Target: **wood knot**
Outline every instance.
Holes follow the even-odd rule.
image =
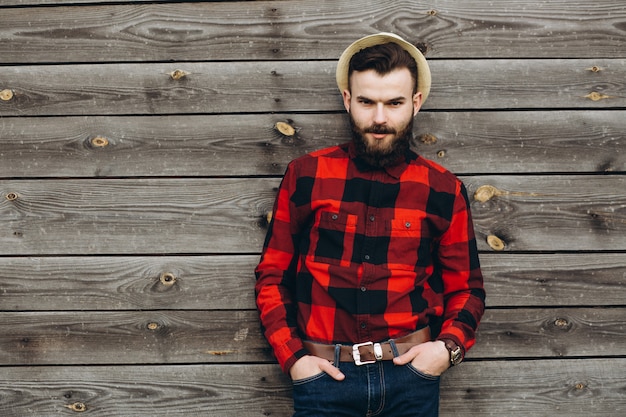
[[[431,16],[435,16],[439,13],[437,11],[433,9],[434,10],[430,10],[426,13]]]
[[[14,201],[18,199],[18,194],[14,192],[10,192],[6,194],[5,198],[9,201]]]
[[[420,135],[419,139],[421,143],[431,145],[429,144],[434,144],[438,142],[437,137],[431,134],[427,133],[425,134]]]
[[[177,69],[175,70],[169,74],[172,79],[175,80],[180,80],[190,74],[186,72],[183,70]]]
[[[80,402],[75,402],[73,403],[65,406],[68,408],[73,411],[78,412],[83,412],[87,411],[87,407],[84,403]]]
[[[437,157],[440,158],[444,158],[446,155],[446,150],[439,150],[437,153]]]
[[[590,68],[587,69],[590,71],[596,73],[602,71],[602,68],[594,65]]]
[[[487,242],[490,247],[494,250],[496,251],[500,251],[504,250],[506,245],[505,244],[503,240],[498,237],[494,235],[489,235],[487,238]]]
[[[8,89],[5,89],[0,91],[0,100],[4,101],[8,101],[12,99],[14,96],[14,94],[12,90]]]
[[[562,318],[558,318],[554,321],[554,325],[559,328],[567,328],[569,325],[569,323],[567,319]]]
[[[610,96],[597,92],[594,91],[585,96],[585,98],[587,98],[593,101],[599,101],[601,100],[610,98]]]
[[[291,136],[295,135],[296,131],[294,127],[289,123],[285,122],[277,122],[275,125],[275,129],[280,133],[285,136]]]
[[[479,202],[483,203],[488,201],[495,196],[499,195],[499,190],[495,187],[491,185],[483,185],[478,188],[474,194],[474,199]]]
[[[416,48],[423,54],[426,55],[429,49],[428,45],[426,43],[422,42],[419,42],[415,44]]]
[[[109,140],[105,137],[99,136],[97,136],[93,138],[92,137],[91,142],[92,146],[97,147],[101,147],[99,148],[105,147],[109,145]]]
[[[149,322],[147,325],[147,329],[153,331],[158,330],[160,326],[159,323],[155,322]]]
[[[160,277],[160,281],[163,285],[167,286],[171,286],[175,284],[177,280],[177,278],[173,273],[169,272],[163,272]]]

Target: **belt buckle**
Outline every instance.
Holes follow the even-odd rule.
[[[382,348],[380,344],[369,341],[364,343],[354,344],[352,347],[352,354],[355,364],[358,366],[369,364],[372,364],[379,360],[382,360],[383,355]],[[360,347],[366,346],[370,346],[370,344],[373,348],[374,352],[375,360],[367,361],[361,361],[360,351]]]

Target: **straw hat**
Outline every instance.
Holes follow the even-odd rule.
[[[424,102],[428,96],[431,84],[431,76],[428,64],[424,56],[416,47],[399,36],[392,33],[381,32],[381,33],[366,36],[354,42],[344,50],[338,61],[336,73],[336,79],[338,87],[341,92],[349,88],[348,74],[350,61],[353,55],[365,48],[391,42],[398,44],[414,58],[417,64],[418,73],[417,76],[417,90],[422,93],[422,102]]]

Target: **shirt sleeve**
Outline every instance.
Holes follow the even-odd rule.
[[[293,364],[301,357],[307,354],[297,329],[297,308],[293,295],[295,287],[295,269],[298,257],[296,250],[297,238],[300,233],[302,210],[298,211],[292,202],[292,198],[298,182],[294,167],[291,163],[284,176],[279,188],[260,261],[255,270],[256,280],[255,291],[257,305],[264,334],[271,346],[283,372],[287,373]]]
[[[485,301],[485,293],[470,209],[469,200],[465,186],[459,181],[455,198],[451,222],[448,229],[441,238],[437,255],[437,259],[440,264],[444,289],[444,311],[443,324],[438,339],[451,339],[461,346],[464,353],[475,344],[475,333],[484,311]]]

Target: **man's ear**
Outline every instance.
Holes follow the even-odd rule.
[[[420,92],[415,93],[413,96],[414,116],[418,113],[421,107],[422,103],[422,93]]]
[[[346,89],[342,93],[343,100],[344,106],[347,112],[349,113],[350,111],[350,105],[351,95],[350,91]]]

